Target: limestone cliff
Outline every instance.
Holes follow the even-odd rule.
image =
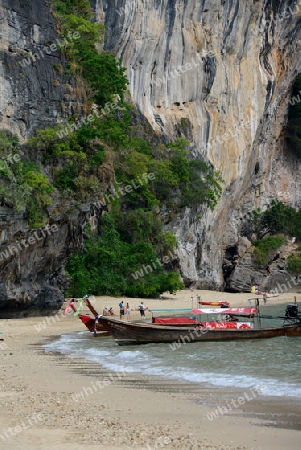
[[[9,131],[18,136],[22,144],[38,130],[53,126],[63,121],[72,113],[76,112],[80,115],[83,102],[87,96],[86,88],[71,76],[66,78],[66,70],[60,70],[66,63],[64,56],[64,49],[54,51],[44,50],[51,43],[60,43],[56,24],[48,1],[34,0],[0,0],[0,129]],[[31,230],[23,212],[16,214],[9,206],[0,203],[0,317],[33,311],[50,311],[58,309],[64,300],[63,292],[68,284],[64,269],[67,260],[74,250],[82,245],[83,235],[83,228],[97,210],[89,204],[74,205],[67,199],[62,199],[57,194],[49,211],[49,226],[57,225],[57,233],[48,233],[44,227],[38,230]],[[51,176],[41,162],[41,154],[28,154],[24,145],[20,158],[28,157],[39,164],[46,175]],[[35,241],[34,245],[29,245],[29,238]]]
[[[231,290],[248,289],[251,284],[269,284],[269,275],[264,271],[244,270],[250,254],[250,241],[246,239],[250,213],[256,206],[265,209],[274,197],[297,208],[301,207],[301,166],[286,147],[283,139],[287,118],[288,101],[295,77],[300,72],[301,4],[296,1],[259,0],[255,1],[237,0],[97,0],[96,7],[99,19],[108,27],[105,48],[115,51],[123,60],[130,82],[130,92],[138,108],[157,132],[172,138],[181,135],[191,139],[191,153],[193,157],[201,156],[212,163],[216,170],[220,170],[225,181],[222,199],[214,212],[186,210],[172,223],[166,225],[178,238],[181,273],[186,282],[205,287],[226,288]]]

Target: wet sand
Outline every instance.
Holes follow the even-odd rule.
[[[77,318],[59,314],[50,318],[29,317],[22,319],[0,319],[0,331],[4,332],[4,341],[0,341],[1,366],[0,383],[0,450],[37,450],[43,448],[53,450],[96,449],[185,449],[228,450],[232,449],[263,450],[299,449],[301,440],[300,423],[301,412],[297,401],[263,397],[256,398],[209,421],[208,416],[220,406],[228,405],[231,399],[237,399],[244,392],[235,389],[225,390],[188,383],[175,383],[165,379],[146,377],[139,374],[112,374],[97,364],[92,362],[45,351],[42,344],[65,333],[83,331],[83,326]],[[151,308],[178,308],[191,306],[191,294],[195,297],[198,291],[184,291],[162,300],[144,300],[145,305]],[[227,300],[234,306],[247,306],[252,294],[233,294],[199,291],[205,301]],[[100,313],[105,306],[112,306],[117,312],[119,299],[99,296],[93,304]],[[268,300],[268,304],[293,300],[292,293]],[[138,307],[141,299],[122,299],[129,302],[132,309]],[[132,319],[139,319],[139,311],[132,311]],[[36,328],[44,322],[45,327],[38,332]],[[145,317],[150,318],[151,314],[147,312]]]

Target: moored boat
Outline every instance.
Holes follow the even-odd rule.
[[[143,323],[129,323],[99,315],[98,321],[111,333],[118,345],[136,345],[154,343],[186,343],[206,341],[231,340],[252,339],[264,339],[285,336],[301,336],[301,319],[298,313],[298,308],[294,310],[288,307],[296,305],[288,305],[286,313],[283,318],[284,322],[282,326],[273,327],[235,328],[210,328],[206,326],[202,326],[196,322],[194,325],[189,325],[186,327],[168,326]],[[247,313],[249,314],[255,314],[252,308],[230,308],[235,310],[234,313],[239,314]],[[205,314],[209,314],[205,308]]]
[[[230,303],[226,301],[216,301],[218,302],[211,301],[213,302],[206,301],[208,302],[202,301],[198,301],[199,306],[200,305],[207,306],[217,306],[225,308],[230,306]]]

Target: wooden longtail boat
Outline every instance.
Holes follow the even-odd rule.
[[[214,306],[225,307],[229,307],[230,305],[230,303],[226,301],[220,301],[216,302],[212,301],[212,302],[207,301],[209,302],[203,301],[199,301],[197,302],[201,305]]]
[[[154,343],[174,343],[175,347],[188,343],[206,341],[231,340],[254,339],[263,339],[284,336],[301,336],[301,319],[298,314],[289,315],[288,308],[296,305],[288,305],[284,319],[290,323],[275,327],[257,328],[215,329],[203,327],[198,325],[184,327],[155,325],[156,324],[138,323],[129,323],[99,315],[98,321],[111,333],[118,345],[136,345]],[[249,308],[239,308],[242,315],[244,309],[251,309]]]
[[[95,337],[110,335],[110,332],[102,325],[100,325],[98,320],[99,316],[97,312],[86,297],[85,302],[95,318],[94,319],[89,315],[84,315],[78,314],[78,316],[83,323]],[[179,327],[196,326],[196,320],[188,317],[152,317],[152,323],[163,326],[169,326]],[[249,322],[240,322],[228,321],[224,322],[220,321],[216,322],[199,322],[198,325],[204,327],[214,329],[221,329],[251,328],[253,324]],[[160,310],[152,310],[152,312],[178,312],[188,311],[192,313],[191,309],[181,308],[180,309]],[[69,305],[75,313],[77,311],[74,304],[70,303]]]

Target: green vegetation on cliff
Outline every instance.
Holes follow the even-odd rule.
[[[267,234],[275,235],[277,233],[282,233],[291,237],[294,236],[297,240],[301,240],[301,210],[297,211],[292,207],[285,205],[281,202],[273,200],[269,208],[263,212],[258,209],[252,212],[252,224],[255,232],[259,235],[263,232]],[[254,258],[255,264],[264,265],[268,263],[269,257],[271,250],[277,249],[288,240],[283,236],[268,236],[255,242]],[[288,260],[288,267],[291,272],[298,271],[299,257],[298,255],[292,255]]]
[[[254,243],[255,248],[254,253],[254,262],[259,265],[267,265],[269,261],[269,254],[270,256],[272,250],[276,250],[277,249],[287,242],[287,239],[283,236],[269,236],[271,237],[266,237]]]
[[[5,131],[0,131],[0,176],[1,180],[0,189],[0,204],[4,205],[11,208],[18,213],[23,212],[31,227],[37,227],[43,225],[47,215],[47,207],[51,202],[50,194],[54,189],[47,177],[41,173],[41,169],[34,163],[27,161],[20,161],[20,157],[18,151],[18,138]]]
[[[292,273],[294,275],[299,275],[301,272],[301,253],[297,253],[297,254],[290,255],[288,258],[288,268],[291,274]]]
[[[267,233],[275,234],[281,232],[291,236],[295,236],[297,240],[301,240],[301,210],[297,211],[293,208],[282,203],[282,202],[275,200],[274,199],[268,209],[262,213],[259,209],[252,212],[252,220],[253,226],[255,230],[258,234],[263,230]]]
[[[66,268],[71,275],[72,285],[68,292],[70,296],[80,295],[84,292],[111,295],[125,295],[133,297],[156,297],[161,293],[165,291],[173,292],[183,287],[176,272],[165,273],[156,251],[159,247],[159,241],[155,245],[142,236],[138,241],[129,243],[130,238],[126,239],[117,231],[118,226],[111,214],[105,214],[102,219],[101,233],[98,237],[89,231],[90,238],[85,241],[86,253],[73,255]],[[165,239],[161,229],[160,235],[154,230],[144,230],[142,221],[140,229],[141,234],[148,238],[153,233],[154,240]],[[153,224],[150,212],[147,216],[140,216],[143,222],[151,228]],[[168,252],[168,246],[162,247],[163,251]],[[161,223],[157,226],[161,228]]]

